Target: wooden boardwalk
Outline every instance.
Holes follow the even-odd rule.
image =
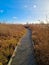
[[[34,57],[33,44],[31,36],[32,34],[30,29],[27,29],[27,33],[26,34],[22,39],[20,42],[20,45],[17,45],[19,46],[15,48],[15,56],[11,58],[11,59],[8,65],[36,65],[35,58]]]

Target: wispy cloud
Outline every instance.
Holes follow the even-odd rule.
[[[17,19],[17,17],[15,16],[11,17],[14,19]]]
[[[3,13],[4,11],[5,10],[0,10],[0,13]]]
[[[26,5],[24,5],[24,8],[28,8],[28,6]]]

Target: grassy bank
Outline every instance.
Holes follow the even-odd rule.
[[[26,30],[23,25],[10,24],[0,24],[0,65],[7,65],[8,62],[11,56],[12,55],[16,45],[17,45],[20,39],[21,37],[22,39],[22,37],[26,32]]]
[[[32,31],[32,38],[34,42],[34,50],[37,63],[37,65],[49,65],[49,25],[47,24],[48,25],[42,24],[34,24],[30,25],[30,27]]]

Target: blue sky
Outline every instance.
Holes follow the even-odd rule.
[[[14,23],[21,23],[32,22],[33,24],[34,20],[36,22],[38,20],[45,20],[46,18],[46,14],[49,20],[49,0],[0,0],[0,22]]]

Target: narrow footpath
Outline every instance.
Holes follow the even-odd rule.
[[[20,46],[19,44],[15,51],[15,55],[16,56],[12,57],[12,60],[10,64],[7,65],[36,65],[35,59],[34,56],[33,45],[34,43],[32,41],[32,37],[31,39],[32,33],[30,29],[27,29],[27,33],[26,34],[22,39],[20,42]]]

